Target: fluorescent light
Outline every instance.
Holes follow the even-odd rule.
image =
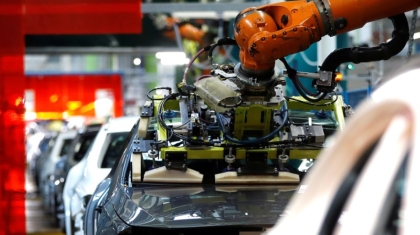
[[[416,32],[415,34],[414,32],[413,38],[414,40],[419,39],[420,39],[420,32]]]
[[[183,52],[157,52],[156,54],[156,58],[160,59],[164,59],[169,58],[178,59],[182,60],[182,59],[186,58],[186,54]]]
[[[188,64],[190,60],[191,59],[185,58],[171,58],[167,57],[169,58],[162,58],[160,61],[162,65],[181,65]]]
[[[66,111],[62,113],[62,115],[63,119],[67,119],[69,117],[68,112],[67,113]]]
[[[171,13],[173,14],[171,15],[176,18],[190,18],[209,19],[222,19],[226,20],[233,19],[239,14],[239,11],[226,11],[221,14],[211,11],[193,11],[195,12],[187,11],[179,11]]]
[[[140,58],[136,58],[133,60],[133,64],[137,66],[141,64],[141,59]]]
[[[183,52],[157,52],[156,54],[156,58],[160,59],[161,64],[164,65],[181,65],[188,64],[190,61],[190,59],[185,56],[187,55]]]

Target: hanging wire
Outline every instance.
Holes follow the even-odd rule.
[[[190,68],[194,62],[205,50],[203,47],[190,61],[187,66],[184,72],[183,76],[183,80],[182,80],[184,84],[188,84],[186,82],[187,78],[187,74]]]

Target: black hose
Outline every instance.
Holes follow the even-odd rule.
[[[338,49],[331,53],[324,61],[321,67],[320,66],[321,70],[334,72],[342,63],[350,62],[355,63],[367,62],[383,60],[387,60],[392,57],[399,53],[404,47],[409,38],[409,28],[406,16],[403,13],[389,18],[392,22],[394,27],[394,31],[392,33],[392,38],[389,42],[383,43],[376,47],[360,47],[346,48]]]
[[[291,79],[295,87],[298,92],[302,97],[310,102],[311,102],[315,103],[320,101],[324,99],[328,93],[324,92],[324,93],[319,92],[316,94],[321,96],[314,98],[308,97],[301,89],[301,88],[294,79]]]
[[[237,46],[236,40],[226,37],[227,38],[222,38],[218,40],[215,44],[210,45],[210,46],[205,48],[205,50],[208,50],[208,57],[211,58],[212,58],[212,54],[214,49],[219,46],[226,45],[230,45],[235,46],[235,45]]]
[[[148,98],[153,101],[162,100],[165,98],[154,98],[150,96],[151,92],[159,90],[168,90],[170,94],[172,90],[172,88],[170,87],[157,87],[152,89],[146,94],[147,98]]]
[[[294,80],[294,82],[298,84],[301,89],[309,95],[312,96],[316,97],[316,96],[320,95],[320,94],[319,90],[317,93],[314,93],[308,90],[299,79],[295,74],[294,78],[290,78],[293,80]]]
[[[312,93],[304,87],[304,85],[298,79],[297,75],[297,71],[290,66],[284,58],[279,59],[284,65],[287,71],[288,75],[288,76],[292,81],[296,89],[301,96],[308,101],[316,103],[322,100],[326,97],[327,93],[325,92],[323,93],[319,91],[316,93]],[[307,95],[313,96],[317,96],[319,97],[312,98]]]

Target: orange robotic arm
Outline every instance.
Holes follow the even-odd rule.
[[[320,40],[322,36],[329,34],[331,36],[356,29],[362,27],[365,23],[387,17],[393,16],[416,8],[420,6],[420,1],[415,0],[314,0],[312,1],[294,1],[275,3],[253,8],[248,8],[244,10],[236,17],[234,34],[236,42],[240,48],[241,69],[246,73],[250,75],[257,75],[273,69],[275,61],[288,55],[305,50],[312,44]]]

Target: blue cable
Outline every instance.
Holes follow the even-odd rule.
[[[217,120],[219,124],[219,126],[227,140],[233,143],[244,145],[252,145],[259,144],[262,142],[267,141],[275,137],[276,134],[280,132],[283,127],[287,124],[288,120],[288,110],[287,101],[283,100],[284,106],[283,104],[282,108],[285,113],[285,115],[283,123],[272,132],[265,136],[258,139],[252,140],[238,140],[228,135],[221,120],[222,116],[221,114],[217,113],[216,114]]]

